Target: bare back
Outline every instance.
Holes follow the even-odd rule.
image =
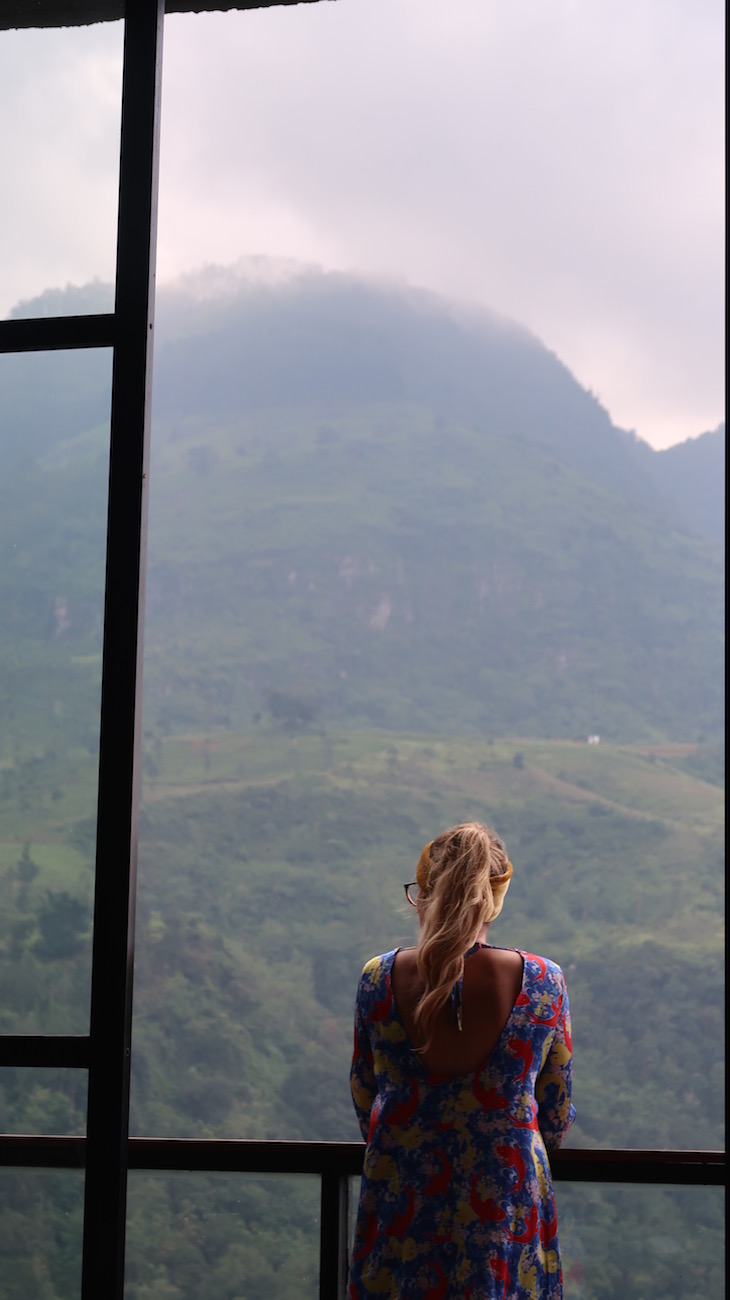
[[[487,947],[479,949],[465,959],[462,995],[462,1031],[458,1028],[448,1003],[439,1013],[432,1042],[427,1052],[420,1056],[426,1067],[435,1074],[454,1075],[471,1072],[484,1062],[495,1046],[511,1014],[522,985],[524,963],[521,954],[514,950]],[[416,948],[399,950],[394,960],[391,975],[393,994],[399,1015],[412,1045],[418,1049],[424,1041],[414,1027],[413,1012],[422,990],[416,962]]]

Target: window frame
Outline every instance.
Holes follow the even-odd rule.
[[[315,1174],[321,1178],[320,1253],[320,1298],[345,1300],[349,1179],[362,1172],[363,1143],[129,1138],[129,1104],[141,718],[142,665],[159,151],[162,41],[165,11],[265,7],[262,3],[210,4],[166,0],[126,0],[117,243],[115,308],[112,314],[0,321],[0,353],[99,347],[113,348],[109,489],[90,1024],[88,1036],[0,1036],[0,1066],[86,1068],[89,1080],[87,1136],[0,1136],[0,1167],[86,1168],[81,1300],[123,1300],[127,1170]],[[725,1185],[725,1153],[718,1151],[662,1151],[570,1148],[552,1156],[554,1177],[574,1181]],[[121,1],[67,4],[46,0],[46,21],[34,11],[34,26],[120,16]],[[0,27],[5,26],[9,6],[0,2]]]

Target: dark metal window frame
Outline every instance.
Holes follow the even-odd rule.
[[[112,347],[113,363],[105,606],[90,1030],[87,1036],[0,1036],[0,1067],[74,1067],[89,1070],[87,1137],[0,1136],[0,1166],[86,1169],[81,1300],[123,1300],[127,1170],[308,1174],[321,1178],[320,1298],[342,1300],[346,1286],[348,1183],[361,1172],[364,1147],[361,1143],[273,1142],[139,1138],[128,1137],[141,711],[141,694],[158,176],[162,37],[166,0],[126,0],[115,305],[113,314],[0,321],[0,353]],[[554,1177],[571,1181],[724,1185],[724,1152],[565,1149],[552,1158]]]

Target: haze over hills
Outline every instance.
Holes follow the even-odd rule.
[[[162,420],[197,413],[212,416],[302,404],[408,402],[427,405],[438,417],[466,421],[476,429],[547,446],[590,480],[666,516],[675,528],[718,541],[724,541],[724,426],[661,452],[613,425],[597,398],[578,384],[563,363],[527,330],[482,308],[447,302],[428,292],[334,273],[282,259],[244,258],[231,267],[208,267],[158,291],[155,409]],[[40,445],[51,445],[69,427],[65,412],[82,419],[105,367],[95,372],[88,354],[82,359],[65,357],[51,371],[56,399],[54,429],[48,429]],[[52,315],[109,309],[110,286],[99,283],[51,291],[20,305],[12,315]],[[15,416],[6,432],[34,445],[40,433],[25,370],[20,365],[6,380],[5,405]],[[5,438],[0,457],[11,454]]]
[[[659,454],[612,425],[607,412],[533,336],[514,324],[415,291],[254,259],[228,271],[213,268],[160,293],[155,378],[147,651],[148,720],[174,730],[190,725],[247,727],[271,706],[333,725],[371,725],[442,732],[694,740],[718,734],[722,712],[722,552],[716,540],[721,512],[721,431]],[[109,399],[109,356],[87,353],[5,359],[3,459],[17,465],[4,519],[9,555],[22,537],[25,569],[11,565],[6,593],[11,625],[57,653],[65,645],[88,653],[99,644],[99,608],[89,606],[88,588],[102,589],[104,432],[99,426]],[[73,537],[73,572],[50,573],[43,593],[30,581],[45,546],[63,567],[65,523],[57,513],[66,492],[70,514],[96,529],[94,547]],[[47,294],[23,312],[80,311],[102,299],[99,286]],[[60,596],[65,612],[60,632],[49,610]]]

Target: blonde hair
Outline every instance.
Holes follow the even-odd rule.
[[[483,927],[499,916],[512,872],[504,843],[491,828],[479,822],[465,822],[448,829],[424,848],[418,866],[420,933],[417,948],[417,967],[423,989],[414,1010],[414,1023],[425,1039],[422,1051],[426,1051],[432,1041],[437,1014],[449,999],[454,985],[463,975],[465,954],[475,941]]]

